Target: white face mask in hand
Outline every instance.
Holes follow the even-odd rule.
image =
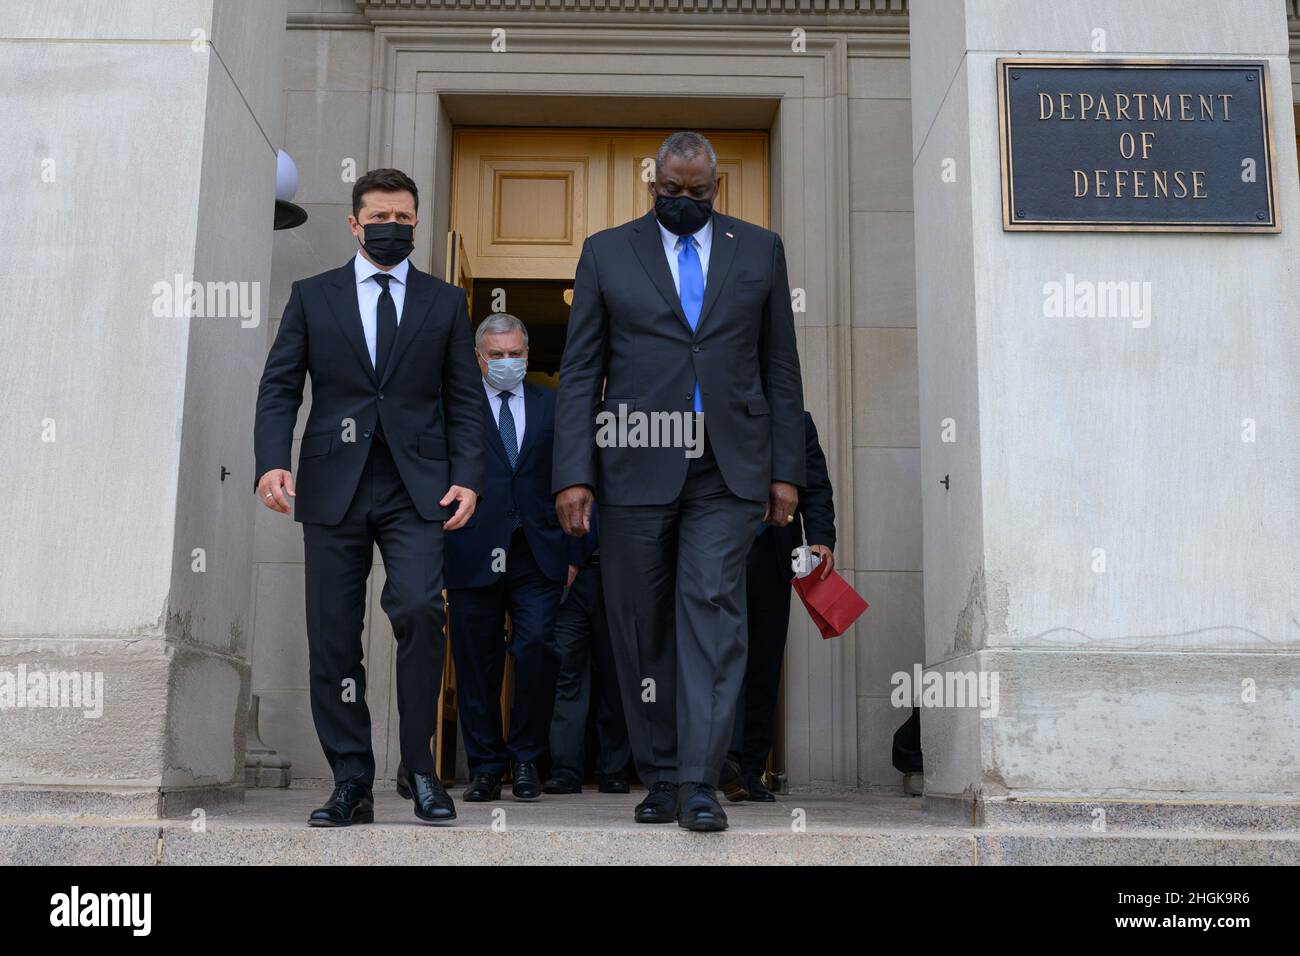
[[[822,561],[821,557],[811,550],[810,546],[805,544],[794,549],[791,553],[792,558],[791,565],[793,573],[799,578],[807,577],[819,566]]]

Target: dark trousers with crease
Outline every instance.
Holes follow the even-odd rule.
[[[625,771],[631,755],[603,598],[599,560],[580,568],[558,612],[554,631],[559,660],[554,710],[550,732],[551,771],[566,770],[581,778],[584,774],[584,748],[592,685],[596,685],[596,727],[598,750],[595,763],[597,775],[602,779],[620,775]]]
[[[401,759],[411,771],[434,772],[430,743],[434,731],[444,655],[442,580],[443,543],[441,522],[421,519],[409,496],[386,445],[375,440],[351,505],[337,526],[303,523],[311,709],[317,733],[337,783],[357,776],[372,784],[375,771],[361,637],[365,618],[367,582],[376,544],[381,552],[386,576],[380,603],[390,621],[397,644],[396,672]]]
[[[731,736],[745,668],[747,642],[745,560],[766,505],[732,495],[721,475],[707,435],[702,456],[692,460],[679,498],[664,506],[601,506],[601,559],[607,611],[627,724],[638,775],[647,786],[657,782],[702,782],[716,787]]]
[[[793,576],[788,554],[777,553],[776,536],[768,529],[756,538],[747,558],[748,651],[741,705],[738,710],[729,751],[746,773],[763,773],[773,743],[774,721],[787,636],[792,594],[790,580]]]
[[[563,585],[546,577],[535,560],[522,529],[515,529],[506,556],[506,568],[494,584],[478,588],[449,589],[450,639],[456,670],[458,711],[470,774],[501,774],[513,762],[536,761],[545,753],[554,698],[556,659],[553,629]],[[500,702],[507,652],[514,664],[508,740],[503,733]],[[508,646],[504,639],[506,612],[511,620],[511,637]]]

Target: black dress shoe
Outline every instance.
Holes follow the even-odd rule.
[[[625,776],[620,774],[603,777],[599,783],[599,792],[609,794],[626,794],[630,793],[630,787]]]
[[[716,797],[715,788],[700,782],[682,783],[679,792],[678,826],[696,832],[712,832],[725,830],[728,826],[726,815]]]
[[[651,824],[672,823],[677,817],[677,785],[671,782],[661,781],[651,786],[646,796],[635,808],[634,818],[637,823]]]
[[[404,799],[411,799],[412,795],[410,787],[410,776],[409,772],[403,763],[399,762],[396,778],[396,791],[399,796]]]
[[[742,773],[739,763],[728,756],[724,761],[720,772],[719,787],[729,801],[737,802],[746,800],[749,794],[746,788],[746,779]]]
[[[761,773],[750,773],[745,775],[745,788],[748,793],[747,800],[751,802],[776,802],[776,795],[764,785]]]
[[[534,763],[530,761],[522,761],[512,765],[512,792],[515,798],[521,800],[534,800],[542,796],[542,784],[540,776]]]
[[[345,827],[357,823],[372,823],[374,819],[374,806],[371,786],[360,778],[353,778],[337,784],[329,800],[321,807],[313,811],[309,817],[309,825],[315,827]]]
[[[424,822],[432,824],[444,824],[453,822],[456,817],[454,801],[446,791],[435,773],[415,771],[408,774],[408,792],[414,804],[414,811],[417,818]]]
[[[582,794],[582,783],[581,778],[571,771],[564,769],[556,769],[542,787],[543,793],[556,795],[571,794]]]
[[[467,802],[491,802],[500,798],[501,788],[500,773],[481,773],[475,775],[472,781],[463,794],[463,799]]]

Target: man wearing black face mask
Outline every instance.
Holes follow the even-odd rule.
[[[559,387],[552,484],[562,528],[571,535],[587,532],[593,496],[599,497],[604,595],[628,730],[639,777],[650,791],[634,812],[638,823],[670,823],[695,831],[722,831],[728,824],[715,792],[731,733],[746,661],[745,562],[761,522],[789,524],[805,477],[802,388],[783,247],[777,234],[712,210],[719,183],[712,145],[698,133],[682,132],[669,136],[659,150],[650,189],[655,207],[643,217],[588,238],[578,265]],[[605,412],[616,418],[703,415],[703,443],[619,442],[598,426]]]
[[[375,771],[361,641],[373,548],[379,546],[387,574],[380,601],[396,637],[401,760],[408,770],[416,817],[426,823],[448,823],[456,818],[454,803],[437,778],[430,749],[443,664],[443,533],[463,526],[474,512],[484,468],[482,399],[464,291],[423,273],[409,263],[419,200],[415,183],[397,169],[369,171],[355,183],[349,224],[360,248],[345,266],[294,284],[262,376],[257,403],[255,446],[258,497],[269,510],[293,515],[303,525],[311,705],[315,727],[336,781],[331,798],[309,816],[311,826],[337,827],[373,821],[372,787]],[[296,483],[290,466],[294,430],[306,377],[311,376],[312,404],[302,435]]]

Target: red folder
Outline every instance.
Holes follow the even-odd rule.
[[[821,580],[821,568],[815,568],[812,573],[802,578],[794,578],[791,583],[825,640],[843,634],[870,605],[834,570],[825,580]]]

